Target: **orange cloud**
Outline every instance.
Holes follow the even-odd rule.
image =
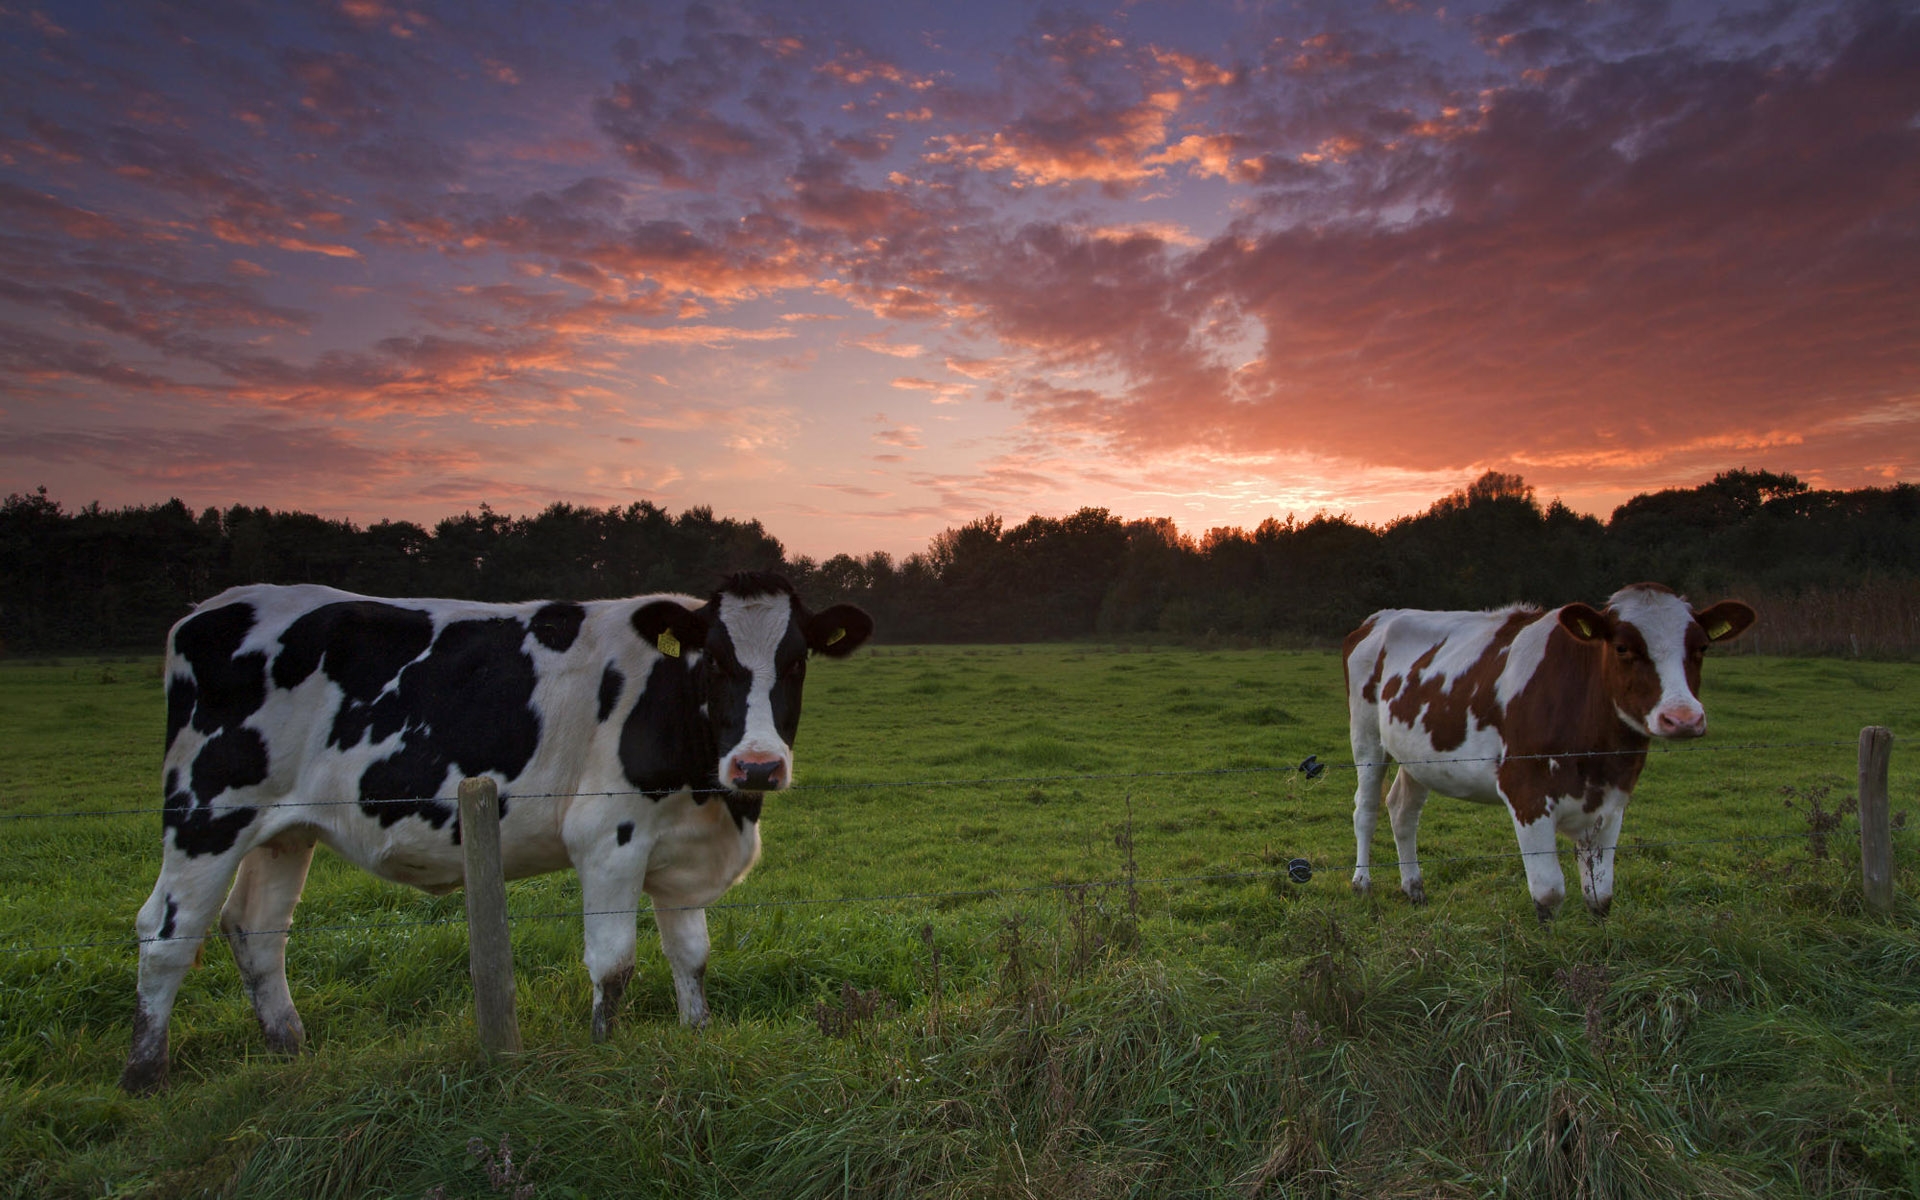
[[[1181,106],[1180,92],[1157,92],[1137,104],[1110,111],[1067,107],[1029,116],[983,140],[950,135],[935,140],[942,148],[925,156],[930,164],[964,163],[983,171],[1009,171],[1017,181],[1042,186],[1084,181],[1113,185],[1137,183],[1161,175],[1161,168],[1148,159],[1154,150],[1166,143],[1168,118]]]
[[[842,343],[892,357],[903,358],[912,358],[919,357],[925,349],[918,344],[889,342],[881,333],[872,333],[857,337],[845,339]]]
[[[930,392],[929,401],[935,404],[957,403],[972,391],[972,385],[934,381],[911,376],[894,378],[890,386],[900,389]]]

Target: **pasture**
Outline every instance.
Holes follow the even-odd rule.
[[[1920,666],[1729,655],[1706,664],[1707,741],[1653,754],[1625,821],[1613,915],[1595,922],[1574,899],[1551,928],[1536,924],[1505,812],[1435,797],[1420,831],[1430,904],[1416,910],[1398,894],[1383,820],[1372,898],[1350,894],[1352,786],[1338,658],[1332,653],[1079,646],[880,648],[812,670],[796,755],[800,788],[767,801],[762,864],[711,913],[711,1027],[680,1029],[665,964],[643,913],[639,970],[612,1042],[590,1045],[577,887],[567,874],[509,884],[524,1055],[486,1065],[475,1054],[460,895],[433,898],[372,879],[320,852],[287,951],[311,1052],[293,1061],[266,1056],[226,946],[213,941],[174,1013],[173,1090],[146,1100],[118,1093],[136,972],[131,923],[158,867],[157,774],[165,709],[157,661],[0,662],[0,1196],[17,1196],[1672,1196],[1890,1196],[1920,1193],[1920,737]],[[1815,836],[1854,788],[1854,740],[1865,723],[1892,727],[1897,908],[1889,919],[1863,912],[1853,822]],[[1312,754],[1333,765],[1314,780],[1286,769]],[[1314,864],[1309,883],[1286,880],[1291,858]],[[19,819],[75,810],[139,815]]]

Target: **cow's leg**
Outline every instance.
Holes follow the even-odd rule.
[[[285,969],[285,946],[293,911],[301,896],[316,844],[311,838],[291,833],[257,846],[242,859],[236,879],[220,914],[220,925],[231,948],[269,1049],[280,1053],[297,1054],[304,1041],[304,1028],[290,994]]]
[[[639,875],[633,854],[612,854],[611,847],[603,846],[600,852],[576,858],[582,889],[585,930],[585,963],[593,985],[592,1040],[597,1043],[606,1041],[613,1032],[624,993],[634,973]]]
[[[168,846],[164,850],[161,870],[153,890],[135,919],[140,946],[132,1043],[120,1086],[131,1094],[155,1091],[166,1085],[169,1065],[169,1020],[176,996],[187,971],[198,962],[206,935],[245,851],[240,845],[219,854],[190,855]]]
[[[1550,922],[1564,899],[1565,883],[1557,851],[1555,822],[1550,810],[1530,822],[1522,823],[1516,815],[1514,824],[1531,894],[1535,902],[1538,918],[1544,924]]]
[[[1613,891],[1613,873],[1615,850],[1623,822],[1623,807],[1610,807],[1601,813],[1598,821],[1580,839],[1577,853],[1584,897],[1588,908],[1595,916],[1604,917],[1609,913]]]
[[[1354,892],[1364,894],[1370,891],[1371,842],[1378,820],[1387,768],[1384,749],[1370,714],[1354,713],[1350,740],[1357,776],[1353,823],[1356,845],[1355,867],[1351,883]]]
[[[1399,862],[1402,890],[1414,904],[1423,904],[1426,900],[1422,875],[1417,858],[1417,831],[1423,806],[1429,792],[1428,787],[1414,778],[1404,765],[1399,768],[1386,799]]]
[[[709,935],[704,907],[678,906],[667,897],[655,895],[654,912],[659,929],[663,949],[671,967],[681,1022],[698,1028],[707,1025],[709,1014],[704,989],[704,980],[709,954]]]

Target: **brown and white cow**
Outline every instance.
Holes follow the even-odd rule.
[[[1357,765],[1355,891],[1370,890],[1370,852],[1389,755],[1400,767],[1386,800],[1399,859],[1402,889],[1417,904],[1425,899],[1416,846],[1420,812],[1430,790],[1482,803],[1503,803],[1511,815],[1539,918],[1549,920],[1565,896],[1555,834],[1565,834],[1577,844],[1584,896],[1590,911],[1604,916],[1612,901],[1614,852],[1626,808],[1652,738],[1687,739],[1706,733],[1706,715],[1698,697],[1702,657],[1710,643],[1734,638],[1756,620],[1749,605],[1728,600],[1696,613],[1681,596],[1658,584],[1635,584],[1616,592],[1603,612],[1576,602],[1546,613],[1524,605],[1488,612],[1388,610],[1375,613],[1344,641],[1352,752]]]

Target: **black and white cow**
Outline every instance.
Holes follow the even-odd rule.
[[[488,604],[444,599],[380,600],[315,586],[234,588],[206,602],[172,628],[168,649],[162,869],[137,921],[141,950],[133,1040],[122,1086],[138,1092],[165,1084],[169,1018],[178,990],[217,914],[270,1047],[295,1052],[305,1036],[285,978],[285,936],[318,841],[375,875],[441,894],[464,882],[455,790],[462,777],[490,776],[500,785],[502,859],[509,879],[573,867],[581,880],[595,1040],[607,1037],[634,966],[638,893],[650,895],[684,1023],[704,1024],[708,937],[704,910],[756,863],[763,793],[788,787],[809,652],[845,657],[870,637],[872,619],[848,604],[810,613],[778,575],[733,575],[705,602],[678,594],[582,603]]]

